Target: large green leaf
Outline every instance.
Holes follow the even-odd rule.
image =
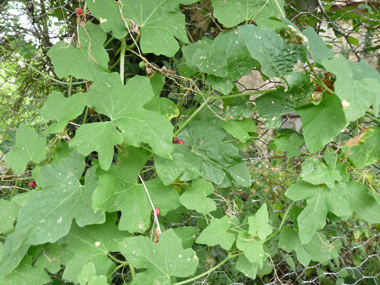
[[[263,204],[254,216],[249,216],[248,219],[249,228],[248,233],[252,236],[258,236],[261,240],[265,240],[266,237],[270,234],[271,234],[272,230],[271,226],[268,224],[269,220],[267,209],[267,205]]]
[[[380,159],[380,150],[378,147],[380,140],[380,128],[376,127],[370,127],[362,131],[364,132],[357,137],[352,139],[344,146],[343,151],[347,156],[352,165],[358,168],[363,168],[367,165],[377,163]]]
[[[97,1],[90,0],[86,0],[86,4],[87,4],[92,16],[96,17],[100,22],[100,27],[106,32],[112,31],[112,36],[118,39],[122,39],[128,34],[128,30],[126,27],[126,23],[122,20],[121,10],[118,2],[114,1],[104,0],[95,0]]]
[[[100,26],[88,22],[85,26],[79,29],[79,44],[81,48],[76,48],[72,45],[64,41],[57,42],[49,51],[48,54],[54,66],[54,71],[58,77],[64,77],[70,75],[72,75],[77,78],[82,78],[93,81],[97,74],[108,70],[108,65],[109,57],[107,52],[103,47],[104,42],[106,39],[106,34]]]
[[[46,132],[51,133],[57,133],[62,132],[67,123],[71,120],[79,116],[83,112],[85,105],[85,94],[81,93],[75,94],[68,98],[65,98],[63,94],[59,92],[53,91],[49,96],[44,105],[40,110],[40,114],[43,119],[47,121],[53,120],[58,122],[51,124]]]
[[[283,77],[287,74],[293,72],[293,68],[301,62],[306,62],[307,50],[305,46],[301,45],[297,45],[294,43],[286,44],[282,38],[277,35],[277,33],[272,30],[251,25],[246,25],[244,26],[239,26],[238,31],[240,34],[253,58],[260,62],[262,72],[269,77]]]
[[[4,279],[19,265],[21,261],[24,257],[28,250],[30,246],[30,244],[25,243],[20,246],[20,247],[16,249],[12,249],[13,237],[14,239],[15,234],[13,233],[7,236],[4,244],[2,258],[0,264],[0,280]]]
[[[0,278],[0,285],[38,285],[49,283],[51,280],[47,272],[46,273],[43,269],[36,266],[32,266],[33,261],[33,257],[29,256],[24,258],[24,259],[21,263],[12,273],[2,280]]]
[[[301,265],[308,266],[311,260],[318,262],[324,262],[331,259],[336,258],[339,256],[336,246],[332,245],[327,239],[324,233],[318,233],[313,236],[309,243],[305,244],[301,244],[297,231],[293,230],[290,226],[285,226],[281,231],[280,237],[279,241],[278,246],[288,252],[295,251],[297,255],[297,259],[303,264]]]
[[[81,274],[78,276],[78,280],[81,285],[91,284],[94,285],[106,285],[108,284],[106,276],[102,275],[96,275],[96,270],[94,264],[91,262],[87,262],[89,263],[86,263],[82,270]]]
[[[83,155],[87,155],[93,151],[100,153],[100,164],[103,169],[107,170],[112,162],[113,144],[121,142],[121,137],[116,130],[116,126],[121,131],[128,144],[139,147],[141,142],[150,144],[155,154],[170,159],[173,151],[172,134],[173,126],[165,116],[147,110],[142,107],[154,97],[155,97],[148,78],[137,76],[129,80],[126,86],[122,85],[119,75],[116,72],[111,74],[103,74],[96,79],[87,96],[87,105],[96,111],[109,117],[112,122],[101,122],[83,126],[78,129],[75,138],[70,142],[70,146]]]
[[[67,158],[58,163],[45,166],[41,170],[42,181],[41,186],[43,190],[34,193],[25,205],[21,208],[12,247],[14,249],[20,247],[22,243],[36,244],[42,244],[48,242],[54,242],[69,232],[72,221],[75,217],[77,223],[82,227],[89,224],[100,223],[104,222],[104,214],[96,213],[92,210],[91,198],[97,184],[95,173],[95,167],[89,169],[86,174],[86,186],[81,185],[79,180],[82,175],[85,165],[85,163],[80,155],[74,152]]]
[[[139,26],[141,37],[141,49],[143,53],[154,53],[158,55],[162,54],[169,57],[173,56],[179,50],[179,45],[176,39],[186,43],[189,43],[186,32],[185,17],[180,11],[179,5],[183,4],[187,5],[196,2],[195,0],[125,0],[122,5],[122,11],[124,18],[131,20]]]
[[[375,114],[379,114],[380,98],[380,75],[374,68],[370,67],[366,61],[362,61],[356,64],[348,60],[341,55],[339,57],[335,57],[329,60],[326,59],[322,60],[322,65],[326,67],[327,70],[335,74],[337,79],[334,85],[336,95],[340,98],[341,101],[345,101],[345,107],[344,111],[348,122],[354,121],[363,116],[368,108],[372,105]]]
[[[372,196],[367,193],[367,191],[361,184],[351,181],[347,183],[348,192],[347,190],[347,199],[349,203],[351,209],[356,212],[359,217],[364,220],[371,224],[380,223],[380,206]]]
[[[14,148],[11,152],[6,155],[5,160],[6,163],[12,166],[12,169],[15,174],[18,174],[24,172],[29,161],[34,161],[35,163],[39,163],[46,158],[45,146],[46,144],[46,137],[40,137],[32,130],[27,127],[23,124],[21,124],[16,134],[16,144]]]
[[[250,175],[246,166],[240,156],[236,147],[230,143],[221,143],[226,134],[221,125],[220,121],[213,119],[206,121],[193,121],[184,128],[177,137],[184,141],[185,145],[175,145],[175,151],[172,160],[155,157],[156,168],[160,178],[166,186],[171,183],[181,174],[180,180],[187,181],[201,177],[223,187],[227,187],[231,185],[247,187],[251,185]]]
[[[222,127],[229,133],[236,138],[241,142],[245,143],[250,137],[249,132],[254,132],[257,128],[252,119],[248,118],[250,119],[236,120],[230,120],[222,124]]]
[[[230,0],[226,1],[222,0],[212,0],[212,4],[214,8],[214,15],[223,25],[230,28],[236,26],[244,21],[254,21],[258,26],[270,28],[276,30],[283,29],[285,25],[275,20],[269,18],[274,17],[284,16],[284,0]]]
[[[254,264],[257,264],[259,268],[263,268],[263,262],[265,254],[264,252],[263,243],[259,238],[250,235],[246,232],[240,231],[238,235],[238,236],[236,244],[237,248],[243,251],[245,256],[249,261],[250,262]]]
[[[314,185],[325,184],[334,184],[335,181],[339,182],[342,181],[342,177],[339,170],[333,170],[327,167],[325,164],[321,163],[315,163],[314,165],[316,169],[310,174],[303,177],[303,181],[307,182]]]
[[[124,255],[131,265],[139,269],[147,268],[147,271],[138,273],[131,284],[133,285],[140,284],[174,284],[171,282],[175,281],[175,277],[186,277],[194,274],[198,264],[198,258],[192,249],[183,249],[181,239],[170,229],[160,235],[160,241],[156,244],[148,238],[142,236],[127,238],[123,239],[120,244],[120,252]]]
[[[253,263],[248,260],[245,254],[239,256],[236,265],[236,269],[242,272],[243,273],[248,277],[254,279],[256,278],[257,271],[259,270],[259,266],[257,263]]]
[[[303,34],[307,37],[308,41],[308,43],[311,55],[315,63],[321,65],[322,60],[330,58],[334,55],[334,51],[326,46],[326,44],[317,34],[312,27],[309,27],[304,30],[303,29]]]
[[[322,97],[322,101],[317,106],[312,103],[309,103],[296,109],[297,112],[301,117],[303,133],[308,151],[314,153],[337,136],[341,132],[344,130],[346,123],[346,119],[341,102],[336,95],[329,95],[325,93]]]
[[[131,232],[144,232],[149,226],[152,208],[145,189],[143,185],[138,183],[138,175],[146,161],[146,155],[144,151],[132,147],[128,147],[125,153],[123,153],[119,163],[110,167],[109,171],[98,170],[97,174],[99,178],[99,182],[93,196],[93,206],[95,210],[108,211],[108,212],[119,211],[122,213],[119,225],[120,230],[127,230]],[[159,179],[154,179],[145,183],[155,207],[159,208],[163,216],[170,211],[180,206],[178,192],[173,189],[171,185],[166,187]]]
[[[232,246],[236,239],[233,233],[228,232],[229,228],[233,226],[233,224],[228,216],[224,216],[223,218],[219,219],[212,219],[210,224],[207,228],[203,230],[199,237],[198,237],[196,242],[199,244],[206,244],[210,246],[214,246],[218,244],[226,250],[230,250]]]
[[[292,185],[285,194],[289,199],[300,200],[307,197],[307,205],[298,217],[299,235],[302,244],[306,244],[310,242],[317,230],[321,229],[325,226],[327,213],[331,212],[340,217],[348,217],[352,212],[345,196],[347,189],[344,187],[339,187],[331,189],[325,186],[313,185],[302,182],[307,187],[303,187],[300,185]],[[306,192],[302,198],[302,192]]]
[[[14,228],[13,222],[17,219],[20,207],[14,202],[5,200],[1,199],[3,200],[0,200],[0,233],[3,233],[8,231]]]
[[[281,150],[286,152],[286,157],[289,159],[293,157],[295,157],[300,156],[301,152],[297,147],[303,146],[304,142],[304,141],[302,137],[300,137],[297,133],[293,133],[291,134],[287,134],[275,140],[274,142],[277,148]]]
[[[249,74],[254,67],[258,65],[257,61],[253,59],[244,42],[237,30],[232,30],[220,33],[212,42],[208,38],[204,38],[200,41],[182,48],[185,57],[188,65],[192,68],[208,74],[208,77],[206,83],[212,85],[217,90],[224,94],[228,94],[234,86],[234,81],[238,80],[241,76]]]
[[[132,235],[127,232],[119,231],[116,223],[117,217],[116,213],[107,214],[107,221],[101,225],[91,225],[84,227],[80,227],[74,223],[68,235],[61,239],[59,243],[63,246],[65,250],[72,252],[72,259],[67,263],[64,271],[63,278],[75,282],[73,283],[78,283],[78,277],[84,269],[86,263],[90,261],[94,265],[97,275],[103,275],[107,276],[111,274],[116,265],[107,255],[110,252],[114,252],[118,251],[118,243],[115,241]]]
[[[181,204],[187,208],[195,210],[200,213],[206,215],[212,211],[216,210],[216,202],[211,199],[206,197],[216,191],[211,182],[208,182],[202,179],[198,179],[192,182],[192,186],[188,189],[181,195],[180,200]]]

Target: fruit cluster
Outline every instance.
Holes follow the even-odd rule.
[[[178,144],[184,145],[184,141],[182,140],[180,140],[176,137],[174,137],[172,141],[173,143]]]

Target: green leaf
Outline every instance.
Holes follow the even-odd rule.
[[[164,116],[169,120],[178,116],[179,116],[179,111],[177,107],[174,103],[174,102],[169,99],[165,98],[160,98],[156,97],[144,105],[144,109],[152,111]]]
[[[96,79],[87,96],[87,105],[96,111],[109,117],[112,122],[104,122],[94,123],[90,126],[84,125],[77,130],[77,134],[71,142],[70,146],[78,150],[81,154],[86,155],[95,150],[107,155],[100,161],[103,169],[110,165],[113,152],[113,144],[120,141],[120,136],[115,130],[116,126],[121,131],[127,143],[134,146],[139,147],[141,142],[150,144],[155,154],[170,159],[173,151],[172,135],[173,127],[169,120],[163,116],[143,108],[145,104],[155,97],[148,78],[139,76],[135,76],[129,80],[126,86],[122,85],[119,75],[115,73],[111,74],[103,74]],[[95,132],[99,134],[89,141]]]
[[[186,277],[194,274],[198,265],[198,258],[193,250],[189,248],[185,250],[182,247],[182,240],[170,229],[160,235],[160,241],[156,244],[152,242],[149,238],[141,236],[128,238],[123,239],[120,244],[120,250],[131,265],[139,269],[143,268],[147,268],[147,271],[138,273],[132,283],[132,285],[141,284],[173,284],[171,278],[174,277]]]
[[[174,145],[175,151],[172,160],[155,157],[155,163],[157,171],[161,180],[166,185],[170,184],[179,176],[182,181],[188,181],[201,177],[223,187],[227,187],[231,185],[247,187],[251,185],[251,178],[245,163],[242,161],[237,148],[230,143],[222,143],[223,138],[227,135],[223,129],[219,120],[211,119],[213,120],[193,121],[187,125],[177,137],[184,141],[185,145]]]
[[[249,216],[248,219],[249,228],[248,232],[251,236],[255,236],[257,235],[260,239],[261,240],[265,240],[265,239],[268,235],[272,233],[272,229],[270,225],[268,224],[269,220],[267,209],[267,205],[264,203],[256,213],[254,216]]]
[[[93,211],[91,205],[92,195],[95,189],[97,182],[95,175],[96,166],[91,168],[86,172],[86,184],[84,187],[79,181],[85,167],[85,163],[80,155],[74,152],[67,158],[58,163],[45,166],[41,170],[42,181],[41,186],[43,190],[33,193],[27,203],[21,208],[12,247],[14,249],[20,247],[22,243],[36,244],[42,244],[48,242],[54,242],[69,232],[72,221],[75,217],[77,223],[82,227],[89,224],[100,223],[104,222],[104,215]]]
[[[153,92],[155,93],[156,97],[160,97],[160,95],[165,84],[165,82],[166,78],[161,74],[159,72],[155,72],[153,76],[150,79],[150,83],[152,87]],[[146,63],[144,62],[143,62],[144,64]]]
[[[15,202],[2,199],[0,201],[0,233],[3,233],[8,231],[14,228],[13,222],[17,219],[20,207],[15,203]]]
[[[332,50],[327,47],[325,43],[318,35],[314,30],[312,27],[309,27],[304,30],[303,29],[303,33],[308,39],[308,43],[310,51],[312,57],[314,62],[318,64],[320,66],[322,65],[322,61],[323,59],[327,59],[332,57],[336,54]]]
[[[196,227],[188,226],[182,226],[184,227],[172,228],[172,229],[175,233],[182,241],[182,245],[184,249],[191,248],[194,243],[194,241],[196,237],[200,230]]]
[[[21,261],[24,257],[28,250],[30,246],[30,244],[25,243],[20,246],[20,247],[16,249],[12,249],[12,245],[15,234],[13,233],[11,234],[10,234],[6,237],[3,249],[3,255],[0,264],[0,280],[4,279],[19,265]]]
[[[213,184],[202,179],[198,179],[192,182],[192,186],[183,193],[180,198],[180,201],[182,205],[189,209],[195,210],[200,213],[206,215],[212,211],[216,210],[216,202],[210,198],[206,198],[215,191]]]
[[[326,144],[332,141],[338,134],[344,130],[346,124],[346,120],[340,100],[336,95],[329,95],[325,93],[322,97],[322,101],[317,105],[309,103],[296,109],[297,112],[301,117],[303,133],[307,148],[311,154],[317,151]]]
[[[263,267],[264,254],[264,250],[262,241],[256,237],[254,237],[250,236],[247,232],[240,231],[238,235],[238,236],[236,244],[237,248],[243,251],[245,255],[249,262],[256,264],[261,268]]]
[[[353,211],[357,213],[358,217],[366,221],[371,224],[380,223],[380,206],[372,196],[367,193],[367,191],[361,184],[351,181],[347,183],[347,200],[349,203],[350,207]]]
[[[340,54],[339,57],[335,57],[329,60],[323,60],[322,63],[326,68],[329,71],[335,74],[337,79],[334,85],[336,95],[340,98],[341,101],[345,101],[345,104],[349,104],[344,110],[348,122],[354,121],[363,116],[368,108],[372,105],[375,114],[379,114],[380,96],[379,92],[380,88],[380,74],[373,68],[369,66],[367,62],[363,61],[356,64],[346,59]]]
[[[350,207],[345,197],[346,189],[343,187],[331,189],[325,186],[315,186],[304,184],[308,187],[307,200],[307,205],[298,217],[299,235],[302,244],[308,244],[313,237],[316,231],[321,229],[325,226],[327,213],[331,212],[340,217],[347,217],[351,215]],[[291,199],[299,192],[307,190],[300,185],[292,188],[292,191],[287,191],[285,195]],[[298,196],[295,200],[300,200]]]
[[[370,164],[377,163],[380,159],[380,151],[378,147],[377,147],[380,140],[380,128],[376,127],[369,127],[363,131],[360,135],[354,138],[349,140],[343,148],[343,152],[348,159],[354,167],[359,168],[363,168]]]
[[[274,141],[275,144],[277,148],[281,150],[286,152],[286,157],[289,159],[293,157],[297,157],[300,156],[301,152],[297,147],[303,146],[304,142],[304,141],[302,137],[301,138],[298,134],[292,133],[294,134],[290,134],[283,136],[282,136]]]
[[[255,280],[257,272],[259,270],[259,266],[257,263],[253,263],[248,260],[245,254],[239,256],[236,265],[236,269],[240,271],[248,277]]]
[[[46,137],[40,137],[32,130],[27,127],[23,124],[21,124],[17,132],[16,137],[16,144],[14,148],[11,152],[6,155],[5,160],[6,163],[12,166],[13,174],[19,174],[25,171],[27,165],[32,159],[35,163],[39,163],[45,159],[46,157],[45,147],[46,143]]]
[[[141,37],[140,43],[142,52],[145,53],[153,53],[157,55],[161,54],[171,58],[179,50],[179,45],[176,39],[177,39],[185,43],[189,42],[186,32],[185,17],[180,11],[180,4],[188,5],[197,1],[193,0],[155,0],[153,4],[151,0],[127,0],[123,3],[122,10],[124,18],[132,20],[134,24],[137,24],[140,31]]]
[[[219,33],[219,35],[212,41],[205,37],[200,41],[182,48],[183,53],[187,61],[188,65],[194,69],[209,74],[206,83],[211,85],[217,90],[227,95],[234,87],[234,81],[238,80],[240,76],[249,74],[254,67],[258,65],[258,62],[252,58],[244,43],[244,42],[237,30],[230,30],[230,31]]]
[[[24,258],[20,265],[8,276],[0,281],[0,285],[39,285],[49,283],[51,280],[47,272],[46,273],[43,269],[36,266],[32,266],[33,260],[34,259],[30,256]]]
[[[103,275],[100,275],[96,276],[96,272],[94,264],[91,262],[87,262],[84,266],[81,273],[78,277],[78,280],[81,285],[91,284],[94,285],[107,285],[107,277]]]
[[[75,48],[73,45],[63,41],[58,42],[51,48],[47,54],[49,56],[54,67],[54,71],[57,75],[60,78],[71,75],[77,78],[84,78],[92,82],[98,73],[108,72],[108,66],[109,56],[107,52],[103,47],[104,42],[106,39],[106,34],[99,25],[92,24],[90,21],[85,26],[79,29],[80,48]]]
[[[120,161],[117,165],[112,165],[108,171],[98,170],[99,183],[93,195],[93,207],[96,211],[100,210],[110,212],[117,211],[121,211],[122,213],[119,225],[120,230],[127,230],[130,232],[144,232],[149,226],[152,208],[145,189],[143,185],[138,183],[138,176],[146,161],[145,151],[140,150],[133,147],[128,147],[125,153],[122,154]],[[163,216],[164,215],[180,206],[178,192],[173,189],[172,186],[164,186],[159,179],[154,179],[145,183],[155,207],[159,208]]]
[[[314,164],[316,168],[311,174],[310,174],[303,177],[303,181],[305,181],[314,185],[317,185],[325,183],[326,184],[334,184],[335,181],[339,182],[342,181],[342,176],[340,175],[340,171],[336,170],[332,170],[328,168],[325,164],[321,163],[316,163]]]
[[[64,248],[72,253],[72,258],[66,265],[64,273],[62,277],[75,283],[79,283],[79,276],[84,269],[86,263],[90,261],[94,265],[97,275],[103,275],[107,276],[112,273],[116,265],[107,255],[110,252],[114,252],[118,251],[118,243],[115,241],[132,235],[127,232],[118,231],[116,223],[117,217],[116,213],[107,214],[107,221],[101,225],[91,225],[84,227],[80,227],[74,223],[68,235],[67,235],[58,242],[65,246]]]
[[[244,119],[242,120],[231,120],[226,122],[222,124],[222,127],[229,133],[240,141],[244,143],[250,138],[249,132],[254,132],[257,128],[252,119]]]
[[[212,219],[210,224],[207,228],[203,230],[199,237],[197,239],[196,243],[201,244],[206,244],[210,246],[214,246],[218,244],[226,250],[230,250],[232,246],[236,239],[235,235],[234,235],[228,231],[233,224],[232,223],[228,216],[224,216],[223,218],[219,219]]]
[[[293,68],[301,62],[306,62],[307,51],[305,46],[301,45],[296,45],[296,43],[286,44],[282,38],[277,35],[277,33],[272,30],[251,25],[244,26],[239,26],[238,30],[253,58],[259,61],[261,65],[261,69],[264,74],[269,77],[282,77],[286,74],[293,71]]]
[[[112,32],[112,36],[118,39],[122,39],[128,34],[128,30],[126,27],[126,23],[123,21],[119,5],[116,1],[100,0],[94,1],[90,0],[86,0],[86,3],[91,12],[91,15],[97,18],[100,22],[100,27],[106,32]]]
[[[63,94],[59,92],[53,91],[49,96],[44,105],[39,111],[42,118],[47,121],[54,120],[58,122],[51,124],[46,132],[51,133],[57,133],[62,132],[64,128],[68,123],[71,120],[79,116],[83,112],[85,105],[85,94],[81,93],[75,94],[68,98],[65,98]]]
[[[295,251],[297,255],[297,258],[305,267],[308,266],[311,260],[322,263],[328,260],[339,257],[338,249],[328,241],[324,233],[320,232],[314,235],[309,243],[305,244],[301,244],[297,231],[293,230],[290,226],[285,226],[281,231],[280,237],[279,241],[278,246],[288,252]]]
[[[102,122],[100,123],[94,123],[82,125],[76,132],[76,136],[70,141],[70,147],[74,150],[85,156],[89,155],[93,151],[97,151],[99,159],[100,165],[104,170],[108,170],[110,167],[113,160],[114,152],[114,145],[123,143],[123,136],[116,128],[111,122]]]
[[[226,1],[222,0],[213,0],[212,5],[214,8],[214,16],[225,26],[229,28],[237,25],[244,21],[254,21],[259,27],[267,27],[276,30],[284,29],[285,25],[280,22],[270,19],[271,17],[275,18],[284,15],[284,1],[280,0],[273,1],[259,0],[230,0]]]

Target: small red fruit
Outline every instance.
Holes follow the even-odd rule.
[[[77,14],[80,15],[84,12],[83,11],[81,8],[77,8],[76,11]]]
[[[157,208],[156,208],[152,211],[156,214],[154,215],[159,215],[160,214],[160,210]]]
[[[184,141],[182,140],[178,140],[178,144],[184,145]]]
[[[173,143],[178,143],[178,141],[179,141],[177,137],[174,137],[172,140]]]
[[[35,187],[36,186],[36,182],[34,181],[33,181],[29,183],[30,187]]]

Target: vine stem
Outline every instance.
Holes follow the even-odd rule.
[[[250,92],[233,94],[229,95],[219,96],[208,97],[201,105],[182,125],[174,134],[174,137],[178,135],[187,124],[212,100],[221,99],[225,99],[239,97],[252,95],[257,94],[270,93],[278,90],[276,89],[270,89],[272,90],[254,91]]]
[[[264,241],[264,243],[268,242],[268,241],[278,234],[281,230],[286,221],[287,216],[291,208],[292,208],[296,201],[292,201],[287,210],[279,227],[275,232]]]
[[[158,229],[159,234],[161,234],[161,231],[157,216],[155,211],[155,207],[152,201],[148,190],[145,183],[140,174],[139,173],[139,178],[144,187],[147,194],[149,200],[151,204],[153,210],[154,218],[156,224]]]
[[[125,59],[126,45],[126,41],[124,37],[121,41],[121,46],[120,63],[120,75],[122,83],[123,86],[124,84],[124,65]]]
[[[180,285],[185,284],[200,278],[201,277],[209,274],[214,271],[229,260],[230,259],[234,257],[236,257],[243,254],[243,252],[242,252],[235,254],[231,254],[229,253],[226,259],[225,259],[214,267],[207,271],[197,276],[187,280],[176,283],[173,284],[175,285]]]

